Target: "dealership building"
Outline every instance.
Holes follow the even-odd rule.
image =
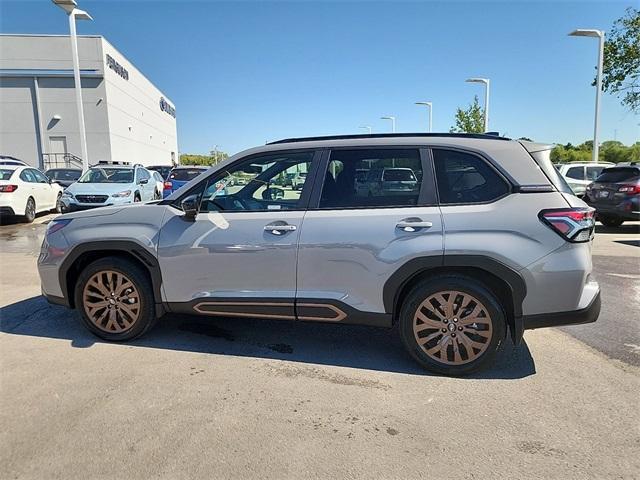
[[[0,154],[16,157],[31,165],[43,168],[67,165],[81,165],[81,146],[73,70],[70,37],[55,35],[8,35],[0,35]],[[139,163],[146,165],[170,165],[178,161],[176,119],[176,111],[174,103],[107,41],[102,36],[78,36],[78,48],[89,165],[104,161]]]

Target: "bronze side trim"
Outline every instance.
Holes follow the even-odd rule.
[[[295,320],[295,316],[291,315],[285,315],[249,312],[238,312],[219,310],[203,310],[202,306],[225,307],[241,307],[245,306],[250,307],[294,307],[294,303],[283,303],[271,302],[267,303],[257,302],[227,302],[205,301],[197,304],[192,308],[197,312],[205,315],[222,316],[242,317],[265,318],[271,318]]]
[[[324,321],[333,322],[337,322],[342,320],[347,317],[347,314],[342,310],[335,306],[331,304],[309,303],[298,303],[297,307],[323,308],[330,310],[337,315],[333,317],[304,316],[298,316],[298,320]]]

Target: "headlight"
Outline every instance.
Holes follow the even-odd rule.
[[[62,196],[65,197],[71,198],[75,198],[73,194],[72,193],[67,191],[63,191]]]
[[[112,193],[112,197],[119,198],[127,197],[130,196],[131,192],[131,190],[128,190],[120,192],[113,194]]]

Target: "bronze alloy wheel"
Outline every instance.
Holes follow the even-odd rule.
[[[111,270],[102,270],[92,275],[86,283],[82,295],[84,309],[87,316],[93,325],[102,331],[109,333],[122,333],[131,329],[136,323],[140,316],[140,295],[134,283],[122,273]]]
[[[449,290],[435,293],[424,300],[417,308],[413,320],[413,331],[417,344],[432,360],[449,365],[463,365],[473,361],[483,354],[491,342],[493,331],[492,321],[487,308],[476,298],[470,294],[455,290]]]

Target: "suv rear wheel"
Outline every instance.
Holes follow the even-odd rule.
[[[75,302],[83,322],[91,332],[103,339],[111,341],[124,341],[138,337],[151,328],[156,321],[152,287],[148,277],[139,266],[127,260],[116,257],[105,257],[90,264],[81,273],[75,288]]]
[[[428,370],[445,375],[464,375],[482,368],[491,362],[503,341],[505,336],[505,320],[502,308],[494,295],[478,282],[466,277],[454,275],[445,275],[423,281],[413,288],[406,298],[401,308],[399,329],[403,343],[413,358]]]

